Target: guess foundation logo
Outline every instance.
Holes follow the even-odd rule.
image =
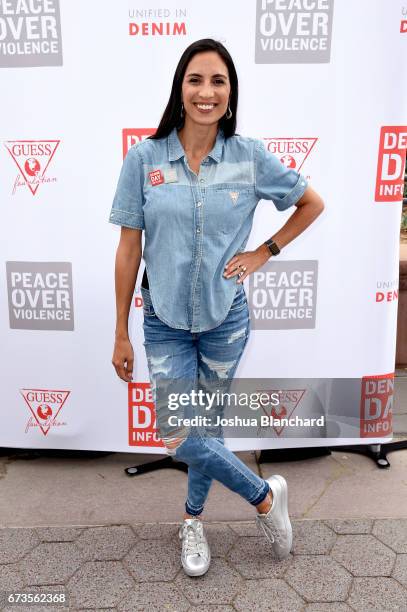
[[[51,427],[59,427],[68,425],[65,421],[57,418],[71,391],[60,390],[30,389],[21,389],[20,392],[26,403],[31,414],[26,424],[25,433],[27,433],[33,428],[38,428],[46,437]]]
[[[160,169],[149,172],[149,176],[151,185],[154,186],[164,183],[164,176]]]
[[[27,186],[33,195],[35,195],[40,184],[56,182],[57,178],[50,176],[46,176],[47,171],[51,161],[60,142],[59,140],[18,140],[14,141],[6,141],[5,146],[15,163],[19,171],[15,179],[13,187],[12,194],[15,195],[17,188]]]
[[[380,137],[377,170],[375,196],[375,202],[399,202],[403,199],[404,177],[404,172],[406,159],[407,139],[407,126],[384,126],[381,128]]]
[[[165,446],[158,435],[156,424],[155,409],[152,391],[149,383],[128,383],[128,407],[129,433],[128,442],[129,446],[139,446],[162,447]]]
[[[378,375],[366,376],[362,378],[361,398],[360,409],[360,438],[368,438],[387,437],[392,435],[392,414],[394,390],[394,373],[390,373],[383,375]]]
[[[276,138],[264,139],[265,146],[267,150],[277,156],[283,165],[300,173],[300,171],[305,161],[318,140],[316,137],[292,138]]]
[[[272,417],[276,424],[272,426],[277,436],[281,435],[286,425],[278,426],[277,424],[280,419],[288,419],[293,415],[305,392],[305,389],[280,390],[272,389],[274,390],[261,391],[261,393],[267,392],[271,397],[278,394],[279,398],[279,404],[276,406],[268,407],[262,406],[263,414],[269,417]],[[260,435],[270,428],[268,426],[260,426],[258,431]]]

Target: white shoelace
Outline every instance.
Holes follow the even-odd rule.
[[[260,526],[263,531],[265,536],[273,543],[274,542],[281,543],[282,539],[281,533],[279,529],[269,521],[264,521],[258,516],[256,516],[256,520],[258,525]]]
[[[203,534],[203,527],[199,520],[196,524],[188,524],[183,527],[183,542],[184,550],[187,555],[199,554],[203,556],[206,550],[206,545],[205,538]]]

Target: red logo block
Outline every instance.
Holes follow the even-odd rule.
[[[387,437],[392,435],[392,414],[394,387],[394,373],[389,374],[363,377],[362,380],[360,414],[360,438],[368,438]]]
[[[130,147],[141,142],[146,139],[151,135],[155,134],[156,128],[123,128],[122,133],[123,159],[124,159],[127,154]]]
[[[158,185],[164,183],[164,177],[160,169],[149,172],[150,181],[152,186]]]
[[[128,405],[129,427],[129,446],[138,446],[163,447],[164,445],[158,435],[156,424],[155,408],[150,383],[128,383]]]
[[[381,128],[376,181],[375,202],[399,202],[403,198],[404,171],[406,158],[407,138],[407,126],[384,126]]]

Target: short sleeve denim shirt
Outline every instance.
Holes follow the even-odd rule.
[[[155,140],[148,138],[132,146],[124,159],[109,219],[112,224],[145,230],[145,242],[143,257],[147,270],[151,299],[155,313],[162,322],[173,328],[189,330],[194,333],[207,331],[220,325],[227,316],[238,289],[244,287],[237,283],[237,275],[228,279],[223,277],[224,266],[236,253],[244,251],[252,226],[255,209],[260,199],[271,200],[278,210],[284,210],[293,205],[301,198],[308,184],[304,176],[282,164],[276,156],[267,150],[261,140],[235,135],[225,138],[223,130],[219,128],[213,149],[202,161],[198,175],[191,170],[175,127],[167,137]]]

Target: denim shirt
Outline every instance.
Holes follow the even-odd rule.
[[[118,225],[145,230],[145,244],[143,254],[148,277],[150,294],[155,313],[162,322],[173,328],[189,330],[194,333],[207,331],[221,324],[227,316],[237,291],[242,285],[237,283],[237,275],[228,279],[223,277],[224,266],[236,253],[244,251],[252,226],[255,209],[260,199],[271,200],[278,210],[284,210],[293,205],[301,198],[308,184],[304,176],[282,164],[274,154],[266,150],[262,140],[237,135],[227,138],[219,128],[214,147],[201,164],[198,175],[191,170],[175,127],[168,136],[157,140],[146,139],[132,146],[124,159],[108,221]]]

